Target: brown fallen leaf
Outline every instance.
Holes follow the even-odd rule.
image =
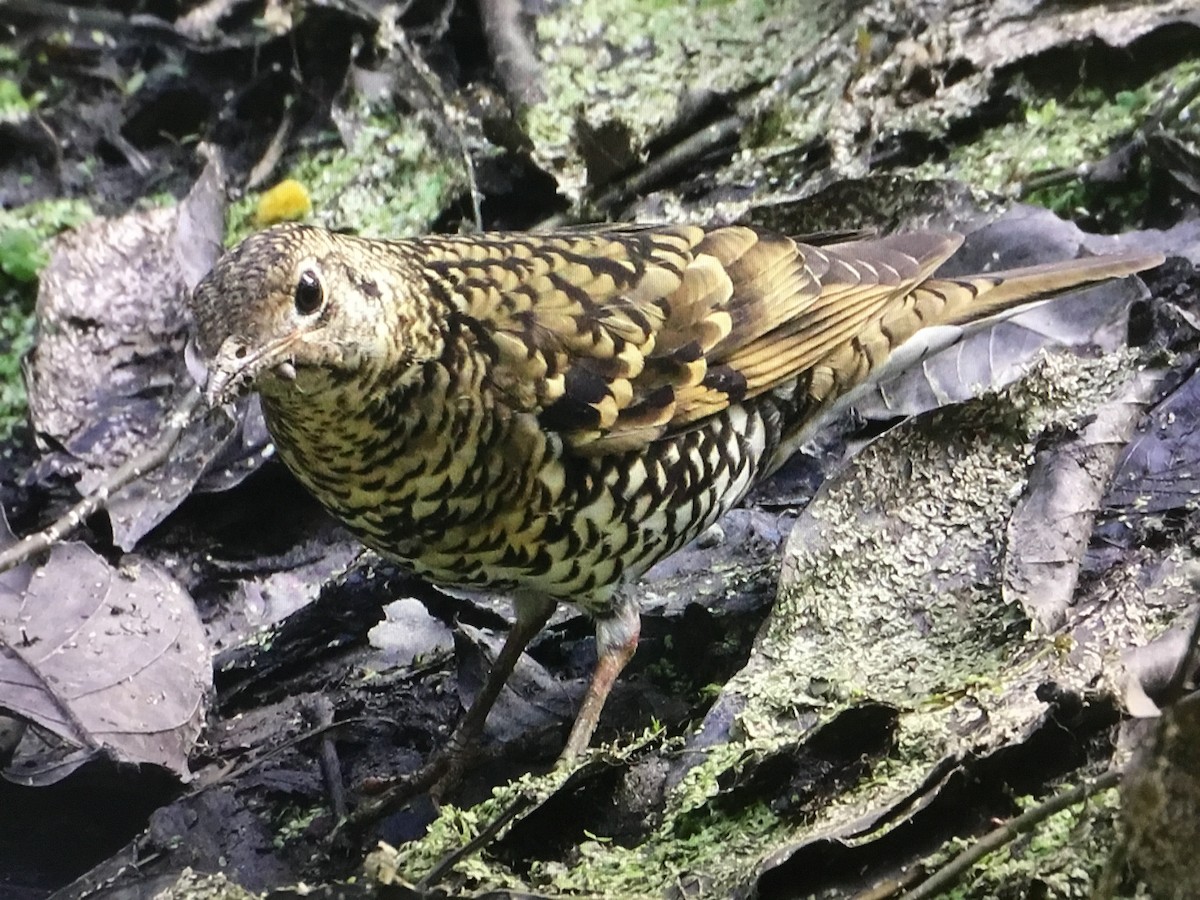
[[[2,776],[28,786],[55,783],[92,758],[107,757],[115,762],[159,765],[185,780],[188,776],[188,753],[199,735],[213,681],[208,642],[190,596],[166,571],[148,561],[131,559],[116,569],[81,543],[56,545],[45,565],[30,574],[23,590],[17,576],[0,583],[0,710],[33,725],[37,740],[26,737]]]
[[[37,302],[38,340],[25,365],[31,421],[44,456],[37,473],[79,474],[78,489],[83,496],[105,487],[116,469],[158,442],[170,426],[170,416],[194,385],[183,353],[189,328],[184,299],[188,287],[202,276],[221,249],[225,185],[213,163],[178,207],[135,211],[118,218],[98,220],[55,239],[50,262],[42,275]],[[262,463],[266,437],[253,414],[244,429],[226,415],[216,413],[191,421],[167,462],[114,494],[106,503],[116,545],[127,551],[183,501],[210,470],[215,470],[216,487],[228,487]]]
[[[1165,374],[1160,370],[1144,370],[1134,374],[1120,396],[1098,408],[1093,416],[1076,432],[1039,450],[1021,497],[1008,523],[1003,570],[1003,599],[1009,603],[1019,603],[1029,618],[1048,634],[1062,625],[1074,596],[1081,566],[1092,536],[1095,518],[1112,477],[1114,468]]]

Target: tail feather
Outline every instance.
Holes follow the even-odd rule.
[[[917,294],[929,293],[938,295],[946,302],[937,324],[962,325],[1031,303],[1046,300],[1088,284],[1131,275],[1163,263],[1162,254],[1126,253],[1064,261],[960,278],[943,279],[931,278],[915,290]]]
[[[1161,255],[1131,253],[1059,262],[992,273],[952,278],[930,277],[895,294],[883,312],[860,326],[851,339],[842,340],[812,367],[807,389],[813,403],[839,405],[862,384],[884,378],[957,339],[973,324],[1019,312],[1081,286],[1133,274],[1162,263]]]
[[[1163,263],[1161,254],[1125,253],[1013,269],[993,273],[951,278],[930,277],[895,297],[886,311],[858,331],[852,340],[845,340],[812,367],[801,406],[805,414],[788,425],[784,438],[764,470],[770,472],[779,466],[824,423],[852,403],[865,387],[911,366],[930,353],[955,342],[975,324],[1023,311],[1081,286],[1134,274]]]

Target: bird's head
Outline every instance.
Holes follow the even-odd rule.
[[[387,243],[345,236],[308,226],[289,224],[274,227],[251,236],[222,257],[192,293],[191,304],[199,347],[207,362],[209,375],[205,391],[209,404],[220,405],[254,389],[268,396],[304,393],[391,365],[438,355],[441,337],[427,308],[413,265],[401,250]]]

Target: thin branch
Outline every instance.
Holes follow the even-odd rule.
[[[1200,95],[1200,75],[1180,92],[1172,103],[1150,117],[1148,124],[1152,126],[1158,126],[1178,118]]]
[[[519,107],[527,107],[544,100],[539,62],[529,35],[522,21],[522,4],[517,0],[478,0],[483,28],[496,72],[510,100]]]
[[[243,762],[238,763],[210,777],[206,776],[205,769],[200,775],[192,790],[183,796],[188,797],[196,796],[216,785],[228,784],[290,750],[295,749],[316,738],[324,739],[330,735],[344,731],[350,726],[364,724],[375,724],[382,721],[395,727],[399,727],[395,720],[373,716],[359,716],[340,720],[324,725],[315,726],[276,745]]]
[[[461,125],[461,116],[456,107],[452,105],[434,74],[403,32],[397,31],[395,44],[404,56],[412,71],[420,80],[433,101],[430,105],[441,120],[441,124],[453,137],[464,164],[464,171],[471,199],[474,224],[477,231],[483,231],[483,220],[481,207],[482,197],[477,181],[475,166],[469,150],[465,133]]]
[[[399,808],[407,801],[431,789],[448,770],[450,765],[449,756],[439,753],[415,771],[391,779],[386,788],[376,796],[361,801],[359,805],[340,821],[327,839],[330,844],[337,846],[348,840],[353,841],[368,827],[376,822],[389,812]]]
[[[985,835],[937,870],[913,890],[903,895],[901,900],[923,900],[934,896],[950,887],[968,870],[983,858],[1055,814],[1082,802],[1102,791],[1117,786],[1121,777],[1120,771],[1110,770],[1089,783],[1082,784],[1061,793],[1040,804]]]
[[[443,857],[415,886],[418,891],[426,891],[436,884],[462,860],[484,848],[494,839],[501,829],[532,804],[532,797],[526,794],[521,794],[516,798],[474,838],[462,847]]]
[[[286,108],[277,128],[265,150],[248,175],[245,186],[247,190],[254,190],[261,186],[271,175],[281,160],[285,151],[294,126],[294,114],[292,108]]]
[[[765,116],[781,99],[811,80],[814,73],[826,59],[824,55],[816,59],[811,56],[798,57],[790,67],[772,82],[740,102],[735,110],[689,133],[663,152],[655,156],[639,169],[605,189],[594,201],[595,207],[604,214],[608,214],[635,196],[645,193],[677,173],[700,162],[713,153],[737,144],[742,134]],[[563,216],[556,215],[538,224],[538,230],[544,230],[563,223]]]
[[[82,749],[96,753],[104,753],[104,745],[97,741],[94,731],[79,718],[79,712],[71,702],[62,702],[63,689],[50,678],[44,669],[30,662],[28,658],[17,652],[17,648],[8,642],[0,642],[0,654],[8,659],[14,668],[21,671],[23,686],[33,685],[39,693],[54,699],[55,711],[64,718],[71,731],[70,735],[62,735],[68,740],[77,743]]]
[[[1056,168],[1044,170],[1036,173],[1023,180],[1019,185],[1017,192],[1019,199],[1023,199],[1040,190],[1079,180],[1086,180],[1091,174],[1094,166],[1090,163],[1084,163],[1073,167]]]
[[[694,132],[649,162],[633,175],[606,190],[595,202],[598,208],[607,211],[625,202],[628,198],[645,192],[665,180],[669,176],[701,160],[712,152],[735,143],[746,126],[746,121],[742,114],[736,113],[724,117]]]
[[[23,538],[0,553],[0,573],[9,570],[51,547],[77,528],[90,516],[106,507],[112,496],[127,485],[157,468],[168,459],[200,405],[201,395],[198,388],[193,387],[167,419],[167,425],[156,443],[131,458],[119,467],[102,483],[46,529]]]

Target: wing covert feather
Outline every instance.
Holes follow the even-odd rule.
[[[629,451],[809,373],[815,401],[860,380],[921,327],[946,319],[964,321],[976,307],[986,314],[1026,301],[1045,276],[1004,280],[1007,273],[925,282],[963,241],[957,234],[924,232],[814,246],[747,227],[614,227],[536,234],[420,238],[427,274],[490,346],[490,382],[516,411],[535,413],[543,427],[557,432],[574,452],[591,454]],[[1080,275],[1060,277],[1055,285],[1105,278],[1107,266],[1076,264]],[[997,291],[990,306],[975,299],[993,289]]]

